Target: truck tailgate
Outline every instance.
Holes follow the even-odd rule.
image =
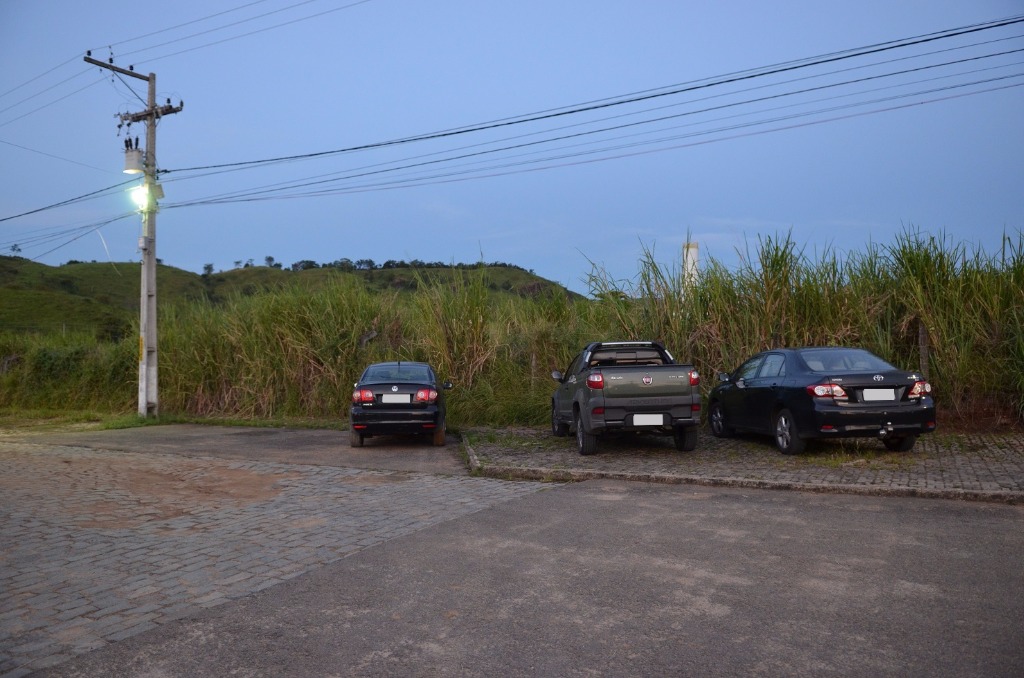
[[[663,407],[671,401],[647,402],[652,400],[656,401],[662,398],[672,398],[677,399],[681,396],[689,396],[691,392],[689,366],[681,365],[664,365],[641,367],[605,367],[601,369],[604,379],[604,397],[609,405],[614,401],[637,399],[636,406],[652,404],[656,410],[659,404]]]

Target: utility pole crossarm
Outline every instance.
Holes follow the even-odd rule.
[[[168,104],[154,109],[138,113],[120,114],[119,117],[122,122],[129,122],[134,123],[147,121],[153,118],[158,118],[180,112],[183,108],[183,104],[176,106]]]
[[[82,58],[88,63],[132,77],[144,80],[149,80],[149,76],[142,75],[131,70],[122,68],[110,63],[103,62],[95,59],[88,55]]]

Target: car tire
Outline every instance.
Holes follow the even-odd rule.
[[[687,452],[692,451],[696,448],[698,439],[698,431],[697,427],[692,426],[688,427],[677,427],[674,431],[674,439],[676,450]]]
[[[774,436],[777,447],[784,454],[788,455],[799,454],[805,449],[806,441],[800,437],[795,421],[791,412],[787,409],[782,409],[775,415],[774,424]]]
[[[558,420],[556,407],[554,403],[552,403],[551,412],[551,425],[552,435],[556,437],[566,437],[569,432],[569,426],[565,423]]]
[[[723,407],[720,402],[715,401],[711,405],[708,420],[711,431],[714,436],[720,438],[726,438],[731,437],[735,434],[735,430],[727,424]]]
[[[442,420],[439,426],[434,429],[432,439],[433,446],[442,447],[446,445],[446,421]]]
[[[888,437],[883,439],[882,441],[887,450],[895,452],[907,452],[912,450],[917,440],[917,435],[905,435],[907,436]]]
[[[349,441],[351,447],[362,447],[364,442],[364,435],[353,428],[350,428],[350,432]]]
[[[597,436],[591,433],[587,433],[584,428],[581,416],[578,412],[575,419],[577,448],[580,455],[588,456],[597,453]]]

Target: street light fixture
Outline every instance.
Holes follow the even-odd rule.
[[[141,184],[129,190],[130,197],[139,210],[145,210],[149,203],[149,193],[147,184]]]

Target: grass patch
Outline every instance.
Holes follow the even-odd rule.
[[[46,432],[68,430],[101,430],[105,423],[119,418],[118,415],[89,411],[63,411],[36,409],[0,408],[0,433],[21,432]]]
[[[474,446],[492,446],[499,447],[505,450],[526,451],[540,451],[563,450],[567,447],[567,438],[559,438],[542,431],[531,429],[482,429],[477,428],[466,430],[464,434],[468,443]]]
[[[878,441],[873,439],[845,439],[834,441],[815,441],[809,444],[809,448],[804,454],[788,458],[796,460],[803,465],[837,469],[852,467],[862,467],[874,470],[888,470],[911,469],[925,454],[918,448],[910,452],[891,452],[880,447]]]

